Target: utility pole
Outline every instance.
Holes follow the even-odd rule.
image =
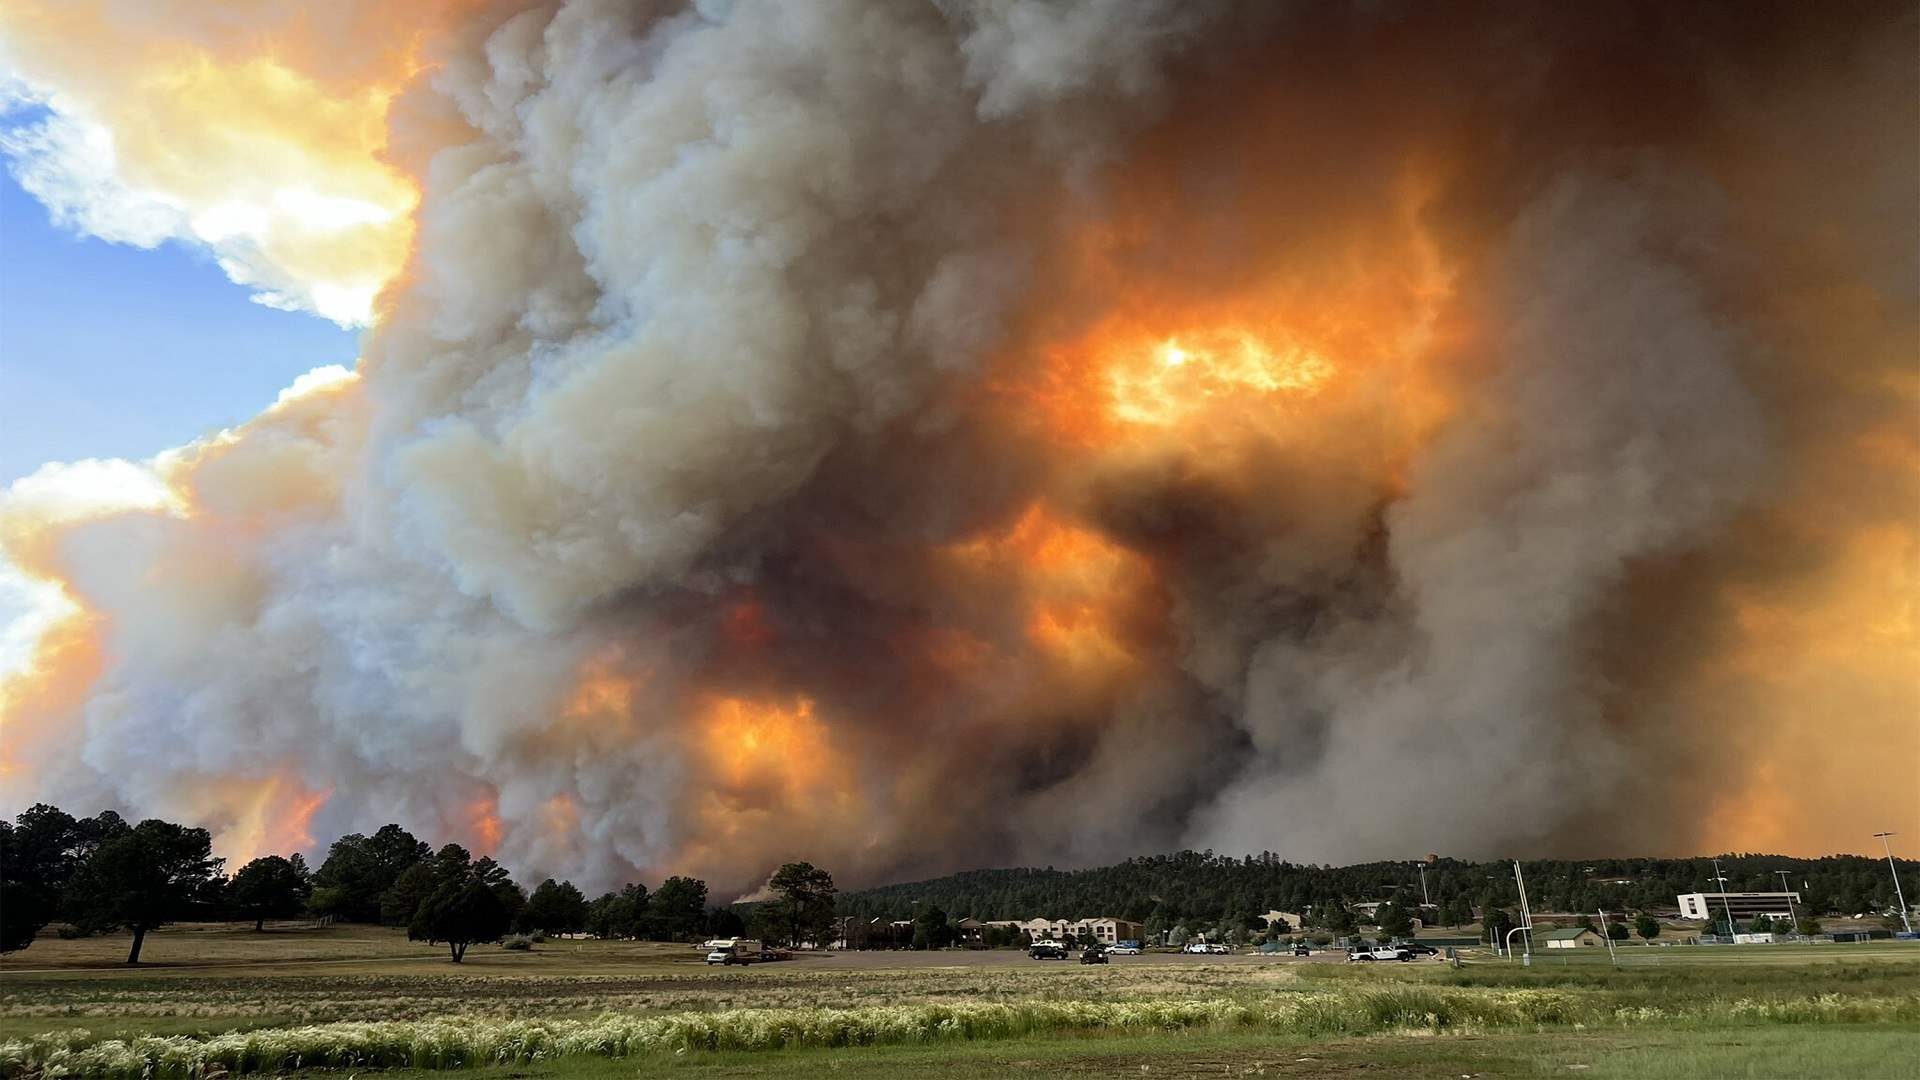
[[[1431,905],[1430,897],[1428,893],[1426,880],[1424,874],[1424,863],[1418,864],[1417,865],[1419,871],[1422,888],[1423,902],[1423,908]]]
[[[1892,855],[1888,838],[1898,833],[1890,832],[1880,832],[1873,835],[1882,840],[1895,886],[1897,899],[1903,924],[1909,934],[1914,933],[1898,876],[1897,868]]]
[[[1602,908],[1599,912],[1601,931],[1605,938],[1612,966],[1617,970],[1618,964],[1613,937],[1611,933],[1606,911]]]
[[[1735,925],[1726,888],[1727,879],[1722,872],[1718,859],[1712,860],[1715,871],[1714,878],[1719,886],[1723,901],[1723,907],[1726,912],[1730,940],[1736,932]]]
[[[1789,888],[1787,879],[1788,871],[1776,871],[1776,875],[1782,880],[1782,891],[1786,893],[1789,907],[1789,914],[1792,934],[1798,936],[1798,921],[1793,902],[1793,891]]]

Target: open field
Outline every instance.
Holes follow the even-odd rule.
[[[542,1075],[738,1074],[745,1069],[866,1075],[1000,1075],[1016,1067],[1075,1075],[1201,1074],[1332,1075],[1390,1068],[1390,1075],[1910,1076],[1920,1055],[1920,947],[1912,944],[1633,948],[1615,971],[1602,949],[1538,955],[1530,969],[1472,951],[1460,968],[1436,961],[1351,967],[1334,954],[1308,958],[1151,954],[1097,966],[1031,960],[1016,952],[802,954],[795,961],[741,969],[708,968],[690,946],[555,940],[524,954],[477,946],[462,966],[390,929],[288,927],[256,936],[249,927],[174,927],[150,938],[154,966],[99,967],[124,954],[124,940],[41,941],[0,967],[0,1071],[110,1073],[280,1070],[290,1066],[455,1067],[501,1062]]]

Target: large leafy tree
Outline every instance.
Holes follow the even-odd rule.
[[[1642,939],[1650,941],[1658,937],[1661,931],[1660,922],[1649,914],[1641,913],[1635,918],[1635,931]]]
[[[569,933],[581,931],[587,922],[587,902],[580,890],[569,882],[558,882],[550,878],[539,883],[529,898],[519,920],[521,927],[551,933]]]
[[[254,919],[256,932],[261,931],[267,918],[288,918],[303,909],[311,889],[310,877],[302,857],[296,853],[289,858],[273,855],[258,858],[246,864],[235,874],[228,891],[229,900],[236,911]]]
[[[494,889],[469,872],[445,883],[423,902],[415,913],[408,929],[409,939],[445,943],[449,946],[452,962],[461,963],[471,943],[499,941],[511,926],[511,917]]]
[[[429,856],[430,847],[396,824],[385,825],[372,836],[349,834],[332,843],[327,858],[313,877],[312,905],[316,910],[348,921],[371,922],[381,920],[385,895],[408,868]]]
[[[650,898],[645,923],[645,931],[648,937],[667,940],[686,940],[703,926],[707,899],[707,886],[703,880],[675,875],[666,879]]]
[[[171,921],[187,903],[206,892],[214,883],[222,861],[211,854],[211,837],[207,831],[149,818],[122,835],[99,844],[75,872],[68,885],[67,908],[75,924],[89,931],[128,929],[134,935],[127,963],[137,965],[146,933]]]
[[[507,870],[490,857],[482,857],[473,863],[473,876],[493,892],[508,915],[510,925],[518,921],[527,903],[526,893],[512,880]]]
[[[1509,932],[1515,928],[1516,924],[1511,913],[1504,909],[1495,909],[1487,913],[1483,923],[1483,939],[1496,948],[1504,947]]]
[[[928,905],[915,915],[913,922],[913,933],[912,944],[915,949],[940,949],[952,944],[956,935],[945,911],[937,906]]]
[[[1377,913],[1379,927],[1382,934],[1392,938],[1410,937],[1413,933],[1414,928],[1411,914],[1398,903],[1382,904]]]
[[[104,841],[124,834],[130,829],[119,815],[109,810],[92,819],[78,819],[48,804],[38,804],[21,813],[12,824],[0,820],[0,953],[29,947],[38,931],[59,914],[60,901],[75,870]]]
[[[788,944],[823,940],[830,931],[834,915],[836,890],[831,874],[806,862],[784,864],[769,880],[768,886],[776,895],[769,903],[768,921],[779,927]]]
[[[645,885],[630,883],[619,893],[608,892],[595,900],[588,906],[587,929],[598,938],[635,938],[641,936],[648,907],[649,895]]]

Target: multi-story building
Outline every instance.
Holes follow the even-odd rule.
[[[1304,923],[1302,914],[1272,910],[1260,916],[1267,925],[1269,931],[1296,932],[1300,930]]]
[[[1790,918],[1793,905],[1800,904],[1799,892],[1762,892],[1706,893],[1681,894],[1678,898],[1682,918],[1707,921],[1726,919],[1730,913],[1734,920],[1752,919],[1762,915],[1780,918]]]
[[[981,925],[1011,927],[1022,931],[1035,940],[1048,939],[1067,941],[1078,940],[1084,931],[1101,945],[1111,945],[1119,941],[1140,939],[1144,930],[1142,923],[1115,917],[1097,917],[1072,920],[1040,918],[1024,920],[1000,920],[987,922]]]

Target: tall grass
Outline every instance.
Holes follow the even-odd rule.
[[[1828,993],[1787,1000],[1712,999],[1683,1002],[1670,1008],[1619,1007],[1602,996],[1555,989],[1501,990],[1400,986],[1377,989],[1276,994],[1259,1001],[1219,998],[1189,1000],[969,1002],[827,1009],[750,1009],[643,1016],[608,1014],[592,1020],[488,1020],[473,1018],[324,1024],[213,1035],[98,1039],[77,1030],[0,1043],[0,1075],[136,1077],[195,1077],[218,1072],[263,1072],[308,1067],[449,1069],[496,1063],[523,1063],[570,1056],[618,1057],[706,1050],[748,1051],[1011,1038],[1070,1030],[1256,1029],[1302,1035],[1359,1034],[1385,1031],[1749,1022],[1782,1023],[1920,1021],[1920,994],[1865,999]]]

